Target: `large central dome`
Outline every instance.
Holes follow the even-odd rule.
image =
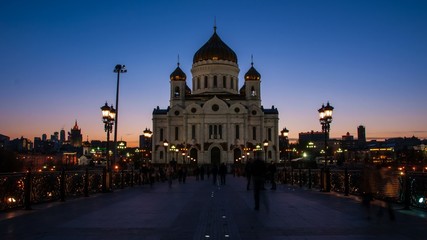
[[[234,51],[223,42],[220,38],[216,32],[216,28],[214,28],[214,32],[210,39],[196,52],[193,58],[193,64],[200,61],[207,60],[224,60],[231,61],[235,63],[237,63],[237,56]]]

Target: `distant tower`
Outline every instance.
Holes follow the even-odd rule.
[[[362,147],[366,145],[366,131],[364,126],[362,125],[361,125],[357,128],[358,132],[358,144],[361,148]]]
[[[47,134],[43,134],[42,137],[42,141],[47,141]]]
[[[52,134],[51,137],[51,141],[56,142],[58,142],[59,138],[59,133],[58,132],[54,132],[53,136]]]
[[[65,131],[63,128],[60,132],[60,142],[62,143],[66,141],[65,136]]]
[[[81,147],[82,145],[82,137],[81,130],[78,126],[77,124],[77,120],[76,119],[74,127],[71,129],[70,136],[70,142],[73,147]]]

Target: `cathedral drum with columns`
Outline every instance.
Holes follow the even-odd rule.
[[[155,108],[153,112],[152,163],[166,164],[172,161],[179,164],[226,164],[243,163],[250,158],[261,158],[270,161],[279,161],[278,132],[278,108],[264,108],[261,104],[261,76],[251,62],[251,66],[244,76],[243,86],[239,88],[239,68],[236,53],[222,41],[214,28],[214,33],[206,43],[194,54],[191,72],[192,76],[192,89],[188,88],[186,75],[178,65],[170,76],[170,105],[167,109]]]

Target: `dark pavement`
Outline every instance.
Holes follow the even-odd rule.
[[[359,201],[354,197],[346,197],[332,193],[322,193],[315,190],[306,190],[286,185],[278,185],[277,191],[265,190],[262,201],[269,203],[261,205],[260,211],[253,211],[253,192],[246,190],[245,179],[228,175],[226,186],[214,186],[210,180],[198,181],[190,177],[185,185],[175,181],[170,189],[166,183],[156,183],[152,189],[149,185],[137,186],[105,194],[93,195],[89,197],[33,206],[31,211],[20,210],[7,213],[0,213],[0,239],[163,239],[275,239],[401,239],[427,239],[427,212],[419,210],[402,210],[402,206],[394,206],[397,220],[389,221],[387,214],[380,218],[376,216],[382,202],[376,202],[372,209],[372,218],[368,221]]]

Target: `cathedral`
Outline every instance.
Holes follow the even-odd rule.
[[[267,109],[261,105],[261,74],[254,68],[253,60],[244,77],[244,82],[239,89],[239,68],[237,56],[233,50],[222,41],[214,26],[214,32],[208,41],[194,54],[191,72],[191,89],[187,84],[187,76],[178,65],[170,76],[170,102],[166,110],[158,107],[153,110],[152,162],[165,164],[173,161],[179,164],[193,163],[200,164],[219,164],[224,163],[228,165],[235,163],[243,163],[250,158],[261,158],[269,161],[279,161],[278,124],[278,110],[273,106]]]

